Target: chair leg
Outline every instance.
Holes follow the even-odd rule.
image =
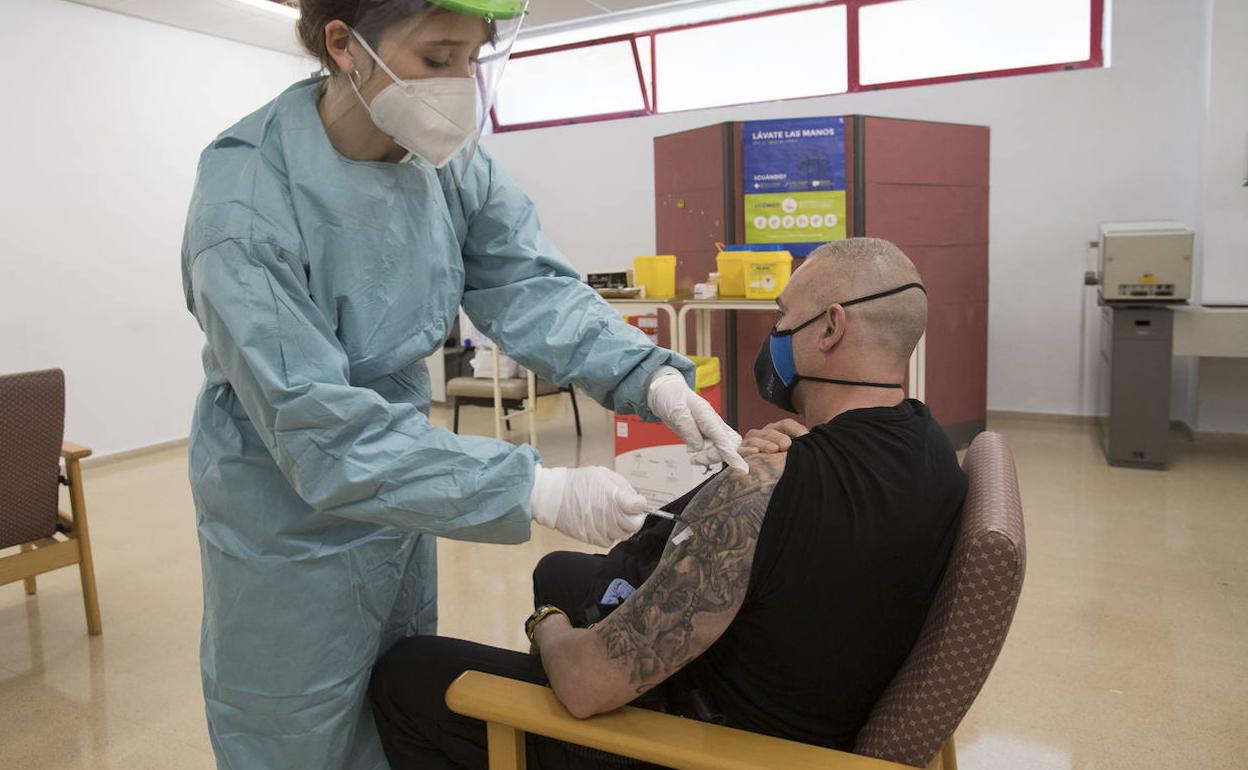
[[[458,434],[460,421],[460,400],[456,397],[452,397],[453,401],[453,432]]]
[[[36,577],[33,575],[24,579],[25,595],[35,595],[37,591],[37,586]],[[24,553],[34,550],[34,547],[28,544],[22,544],[20,547],[20,551]]]
[[[102,632],[102,620],[98,600],[98,593],[96,585],[92,558],[90,554],[90,547],[84,539],[80,545],[80,551],[84,554],[79,564],[80,574],[84,599],[84,608],[86,616],[89,636],[99,636]]]
[[[956,750],[954,736],[951,735],[941,749],[942,766],[942,770],[957,770],[957,765]]]
[[[89,635],[96,636],[102,634],[102,623],[98,597],[85,503],[80,466],[78,460],[69,460],[66,465],[75,538],[79,548],[79,567],[87,625]]]
[[[576,430],[576,434],[578,438],[582,436],[582,431],[578,405],[574,387],[569,387],[568,391],[570,396],[572,408],[574,413],[574,418]]]
[[[488,765],[491,770],[526,770],[526,748],[525,733],[509,726],[487,721],[487,739]]]
[[[924,770],[957,770],[957,762],[953,736],[950,736],[939,748],[935,755],[930,760]]]

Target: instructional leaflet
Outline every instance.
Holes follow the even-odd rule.
[[[844,117],[827,117],[745,122],[743,126],[744,203],[747,244],[783,244],[795,256],[804,256],[820,244],[846,238],[846,189]]]

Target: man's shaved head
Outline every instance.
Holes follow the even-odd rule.
[[[923,283],[919,273],[908,257],[895,245],[888,241],[874,238],[853,238],[824,244],[813,252],[793,277],[783,296],[784,305],[811,315],[843,302],[896,288],[911,283]],[[857,347],[886,357],[897,364],[908,360],[926,328],[927,298],[924,292],[913,289],[901,293],[856,305],[846,309]]]

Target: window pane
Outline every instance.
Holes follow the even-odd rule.
[[[656,35],[658,110],[665,112],[839,93],[847,90],[846,53],[846,13],[844,5],[787,13]]]
[[[496,107],[498,120],[504,126],[578,117],[645,110],[632,47],[628,41],[594,46],[514,58],[508,63],[501,82]]]
[[[892,2],[865,6],[860,9],[860,75],[863,85],[903,81],[1086,60],[1090,57],[1091,0],[899,0]]]

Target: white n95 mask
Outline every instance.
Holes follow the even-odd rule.
[[[375,125],[402,147],[438,168],[443,168],[477,134],[480,124],[477,111],[477,82],[471,77],[434,78],[402,80],[395,75],[359,34],[352,30],[355,38],[393,82],[376,95],[371,102],[365,101],[359,89],[357,70],[348,77],[357,96],[368,110]]]

